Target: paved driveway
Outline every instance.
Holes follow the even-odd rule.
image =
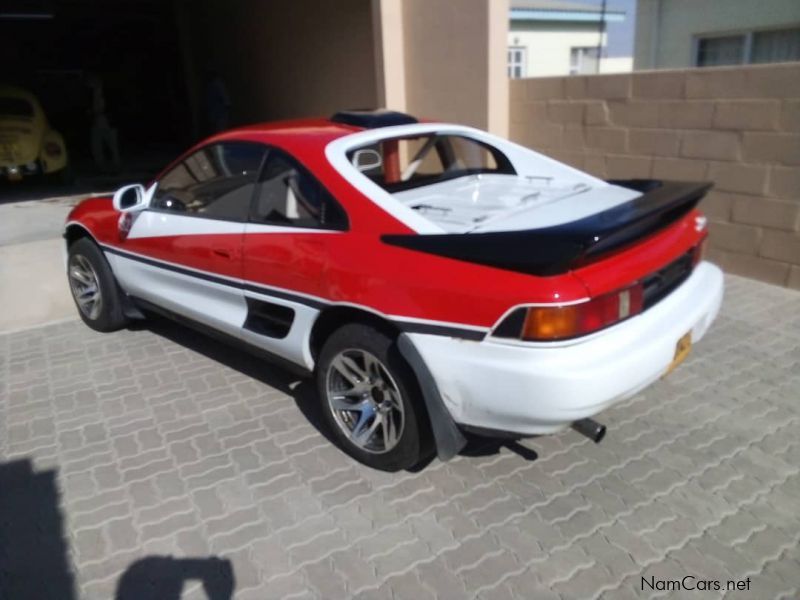
[[[0,336],[0,598],[179,598],[206,598],[226,598],[232,586],[237,598],[590,598],[637,598],[668,594],[665,581],[691,575],[703,579],[750,581],[750,590],[734,593],[733,598],[798,598],[800,575],[800,293],[730,277],[723,315],[682,368],[644,393],[602,415],[610,434],[598,447],[573,432],[500,447],[477,443],[450,463],[435,461],[419,472],[390,475],[362,468],[333,447],[319,430],[312,391],[283,372],[167,322],[109,335],[94,334],[77,321]]]

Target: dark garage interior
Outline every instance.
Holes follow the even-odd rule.
[[[62,134],[68,157],[68,172],[11,180],[0,171],[0,202],[113,190],[123,183],[148,180],[186,148],[216,130],[245,123],[332,113],[344,107],[376,106],[376,77],[370,0],[343,0],[321,3],[310,0],[239,0],[234,3],[210,0],[4,0],[0,6],[0,51],[5,60],[0,84],[30,91],[39,101],[52,129]],[[104,161],[96,161],[97,87],[101,89],[106,137],[101,147]],[[224,125],[214,119],[210,99],[220,86],[226,101]],[[120,158],[116,161],[109,137],[113,134]]]
[[[118,178],[140,178],[150,175],[196,137],[189,105],[178,31],[171,2],[151,0],[117,0],[113,3],[95,0],[64,0],[56,2],[12,2],[0,8],[0,48],[6,67],[0,78],[0,85],[10,85],[30,91],[38,98],[51,127],[63,135],[69,158],[70,180],[49,182],[43,177],[31,182],[3,182],[2,196],[16,196],[24,190],[50,188],[52,184],[75,188],[111,185]],[[100,81],[108,121],[118,138],[120,162],[100,168],[93,161],[91,147],[93,101],[92,78]]]

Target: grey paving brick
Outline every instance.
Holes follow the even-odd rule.
[[[137,547],[139,533],[133,522],[128,518],[111,519],[105,526],[107,539],[109,540],[110,551],[114,553],[127,550],[131,550]]]
[[[102,559],[107,555],[108,545],[106,541],[102,527],[94,527],[90,528],[86,528],[76,532],[74,541],[78,561],[82,563],[98,561]]]
[[[303,570],[306,578],[310,585],[321,598],[344,598],[348,597],[348,588],[347,575],[333,568],[332,562],[328,559],[306,566]]]
[[[143,508],[136,513],[136,522],[138,526],[162,522],[170,516],[177,513],[186,513],[191,512],[194,508],[190,498],[186,496],[182,496],[166,500],[160,501],[149,507]]]
[[[136,510],[157,505],[160,501],[157,491],[154,486],[151,478],[146,480],[134,482],[127,486],[133,506]]]

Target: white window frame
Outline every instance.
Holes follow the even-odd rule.
[[[592,51],[597,52],[597,46],[572,46],[570,49],[570,75],[591,74],[595,73],[599,70],[600,56],[594,57],[596,68],[592,73],[587,73],[582,70],[582,66],[588,53]],[[577,53],[578,60],[577,63],[574,67],[572,61],[572,56],[575,51],[579,51]]]
[[[523,78],[527,76],[527,46],[508,46],[509,59],[508,62],[508,77],[511,79]],[[517,66],[519,69],[519,76],[514,76],[514,70]],[[514,61],[514,54],[517,53],[518,61]]]
[[[700,57],[700,43],[702,40],[738,36],[743,36],[744,42],[742,56],[742,65],[752,64],[752,53],[754,36],[759,33],[764,33],[786,31],[794,30],[800,28],[800,23],[786,24],[779,27],[771,27],[748,30],[736,30],[730,31],[699,34],[694,35],[692,39],[692,65],[695,67],[702,67],[699,63]]]

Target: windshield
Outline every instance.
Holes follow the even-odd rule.
[[[34,110],[32,104],[23,98],[11,97],[0,97],[0,116],[5,117],[15,117],[32,118],[34,115]]]
[[[515,175],[515,171],[509,160],[497,149],[467,137],[455,135],[427,134],[419,136],[386,139],[374,144],[354,149],[347,153],[347,157],[356,168],[385,190],[391,192],[406,190],[468,175],[486,173]]]

